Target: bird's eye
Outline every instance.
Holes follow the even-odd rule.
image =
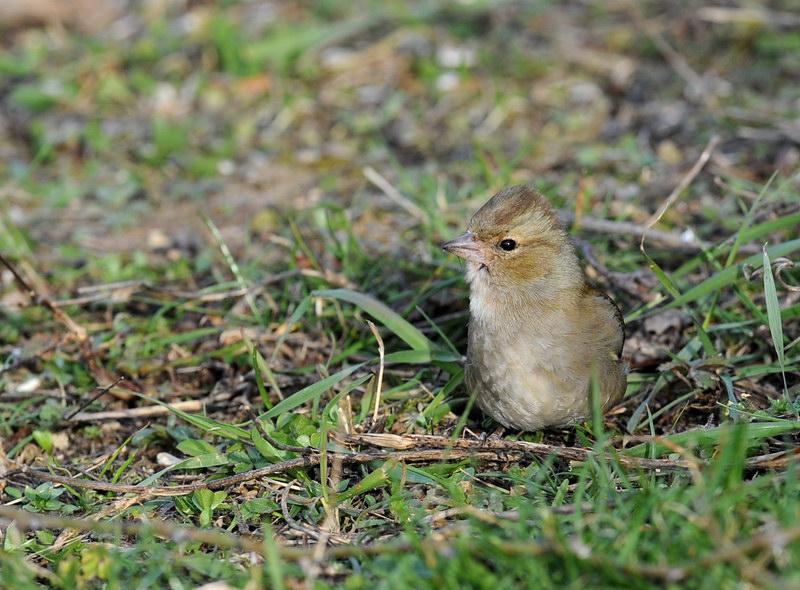
[[[516,240],[511,239],[504,239],[499,243],[499,247],[505,251],[510,251],[514,250],[517,246]]]

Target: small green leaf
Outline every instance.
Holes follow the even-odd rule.
[[[187,439],[177,444],[177,449],[189,456],[197,456],[210,453],[216,453],[218,449],[216,449],[206,441],[194,439]]]
[[[386,484],[390,479],[392,474],[399,468],[399,464],[396,459],[390,458],[382,465],[373,471],[360,481],[344,492],[338,495],[336,499],[337,504]]]
[[[274,501],[267,497],[262,497],[246,501],[242,504],[241,509],[243,515],[245,519],[251,517],[269,513],[279,509],[279,505]]]
[[[213,500],[214,493],[212,490],[204,489],[202,490],[198,490],[193,493],[194,500],[199,508],[204,509],[211,508]]]
[[[251,432],[251,439],[256,448],[263,457],[267,459],[287,460],[291,455],[287,451],[283,451],[276,448],[266,440],[262,436],[258,428],[254,426]]]
[[[37,444],[48,454],[52,453],[54,447],[53,436],[52,432],[49,431],[33,430],[32,435]]]
[[[172,469],[200,469],[230,464],[230,458],[224,453],[215,452],[207,454],[195,456],[180,462],[173,466]]]
[[[214,491],[206,489],[201,490],[194,491],[194,499],[198,506],[199,507],[204,510],[212,510],[220,505],[227,497],[227,492],[223,491]]]

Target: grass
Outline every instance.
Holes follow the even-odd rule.
[[[4,587],[188,588],[219,580],[233,587],[454,588],[787,588],[800,584],[800,508],[796,460],[800,427],[800,310],[797,269],[775,266],[797,259],[800,189],[791,143],[779,130],[791,120],[792,28],[737,22],[709,24],[695,11],[648,8],[643,18],[678,24],[662,32],[692,68],[738,89],[732,94],[710,85],[703,100],[687,100],[686,82],[644,32],[632,28],[630,10],[541,3],[391,3],[374,12],[372,3],[276,7],[272,17],[248,2],[130,11],[135,31],[121,40],[57,29],[24,30],[3,40],[0,70],[9,76],[0,103],[10,131],[0,137],[0,253],[8,263],[0,275],[0,583]],[[556,206],[585,217],[643,224],[688,170],[711,135],[721,136],[720,149],[658,224],[663,231],[692,231],[708,248],[676,251],[648,238],[646,259],[637,248],[640,236],[578,231],[611,272],[594,274],[626,313],[632,370],[625,402],[604,419],[563,431],[506,434],[502,442],[460,447],[495,426],[472,407],[461,381],[467,314],[462,268],[437,247],[462,230],[469,215],[498,188],[523,181],[540,188]],[[474,57],[457,66],[442,57],[450,48]],[[775,87],[763,92],[764,70]]]

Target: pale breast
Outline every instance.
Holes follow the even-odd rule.
[[[532,430],[569,425],[588,419],[590,414],[589,391],[594,367],[605,374],[609,370],[621,373],[610,356],[594,359],[589,352],[593,348],[586,346],[586,340],[595,336],[570,321],[565,312],[554,312],[511,322],[508,317],[496,322],[498,314],[472,309],[466,377],[467,388],[476,395],[476,401],[483,410],[505,426],[525,430]],[[605,348],[593,347],[602,354]]]

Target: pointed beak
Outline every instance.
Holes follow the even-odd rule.
[[[446,243],[441,246],[444,250],[466,260],[467,261],[485,265],[489,262],[485,252],[485,248],[474,233],[468,232]]]

